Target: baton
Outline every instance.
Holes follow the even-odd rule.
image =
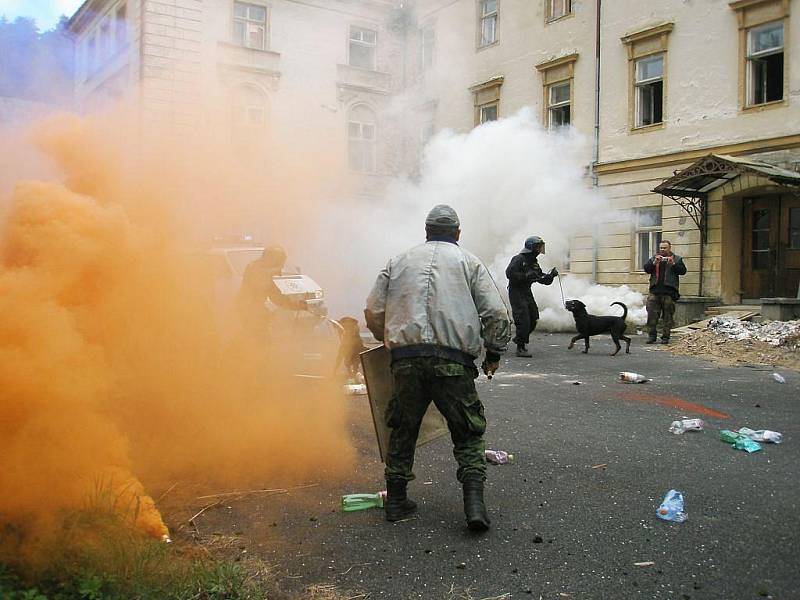
[[[559,284],[562,298],[562,305],[565,305],[565,300],[564,296],[562,283],[561,281],[560,272],[558,275]]]

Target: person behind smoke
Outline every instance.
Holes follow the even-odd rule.
[[[474,362],[485,346],[484,372],[488,375],[495,373],[510,336],[509,312],[486,266],[476,257],[459,246],[460,222],[456,212],[448,205],[436,205],[425,220],[426,241],[391,259],[380,273],[368,298],[365,313],[368,329],[391,350],[394,393],[386,415],[391,430],[385,469],[388,496],[385,505],[385,516],[388,521],[398,521],[414,513],[417,505],[406,497],[407,483],[415,477],[412,471],[417,438],[424,414],[432,400],[447,421],[458,465],[457,478],[462,484],[465,516],[470,531],[488,530],[490,523],[484,500],[484,485],[486,474],[484,434],[486,426],[483,407],[473,381],[479,374]]]
[[[267,300],[279,305],[284,302],[282,294],[274,282],[273,277],[282,275],[287,256],[285,250],[280,246],[269,246],[264,249],[261,257],[247,265],[245,271],[237,300],[238,307],[244,328],[250,333],[259,336],[266,333],[269,323],[269,314],[265,306]]]
[[[646,273],[650,274],[649,293],[646,303],[647,317],[647,326],[649,333],[647,344],[653,344],[657,342],[657,326],[660,317],[662,320],[662,329],[661,344],[668,344],[672,327],[676,303],[680,296],[679,291],[679,276],[686,274],[687,270],[682,257],[671,252],[671,243],[667,240],[661,240],[657,254],[646,262],[643,268]]]
[[[509,296],[516,333],[514,339],[517,347],[516,356],[521,357],[532,357],[527,348],[530,336],[536,328],[539,318],[539,310],[531,290],[532,283],[538,283],[544,285],[550,285],[558,274],[557,268],[553,268],[545,275],[542,270],[537,260],[538,254],[544,254],[545,246],[544,240],[537,236],[532,236],[525,239],[524,247],[519,254],[512,258],[506,270],[506,276],[509,282],[508,288]]]

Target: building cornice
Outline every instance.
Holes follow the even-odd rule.
[[[628,34],[622,37],[621,40],[624,44],[631,44],[643,40],[669,33],[674,29],[674,23],[670,22],[666,22],[661,24],[654,26]]]
[[[85,26],[89,24],[96,15],[100,12],[100,8],[104,5],[110,3],[110,0],[85,0],[82,4],[68,21],[68,30],[74,33],[80,33]]]
[[[795,148],[800,148],[800,134],[796,134],[717,146],[709,146],[697,149],[649,156],[640,158],[601,163],[596,166],[597,175],[604,175],[627,172],[680,164],[693,161],[709,154],[721,154],[736,155]]]
[[[472,86],[468,88],[470,92],[475,93],[489,88],[498,87],[502,85],[504,81],[504,76],[499,75],[493,77],[486,81]]]
[[[540,71],[544,71],[547,70],[577,61],[580,54],[576,53],[571,54],[552,59],[536,64],[535,68]]]

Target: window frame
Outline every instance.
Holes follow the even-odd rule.
[[[493,46],[499,43],[499,20],[500,4],[501,0],[477,0],[477,19],[476,48],[479,50]],[[490,42],[484,42],[483,31],[484,33],[484,21],[491,19],[494,21],[493,38]],[[487,2],[495,2],[495,7],[494,11],[488,13],[484,13],[484,8]]]
[[[790,0],[737,0],[729,3],[730,8],[735,11],[739,30],[739,48],[738,52],[739,70],[739,104],[740,112],[757,112],[789,105],[790,89],[790,60],[792,52],[786,50],[792,48],[790,30]],[[783,86],[782,99],[756,104],[749,104],[748,57],[749,52],[748,43],[748,30],[779,21],[783,22]]]
[[[370,28],[370,26],[362,25],[350,24],[348,30],[347,63],[349,67],[370,71],[377,71],[378,57],[378,32],[377,28]],[[371,65],[368,67],[352,64],[353,57],[352,48],[354,44],[358,46],[371,49]],[[369,32],[374,34],[374,42],[367,42],[362,39],[355,39],[353,36],[354,30],[359,30],[362,32]]]
[[[635,216],[633,231],[632,256],[633,267],[632,272],[644,273],[643,266],[647,259],[654,255],[660,243],[663,239],[663,205],[652,205],[634,208]],[[655,213],[658,210],[658,223],[654,225],[642,225],[642,216],[647,212]],[[649,248],[648,256],[639,264],[640,256],[642,252],[641,240],[646,234]]]
[[[474,126],[476,127],[482,124],[482,120],[483,109],[487,108],[491,105],[496,106],[497,112],[497,119],[501,119],[501,89],[504,81],[504,77],[500,76],[470,87],[469,90],[473,95],[474,117]]]
[[[555,87],[568,83],[570,92],[569,102],[570,114],[570,121],[569,126],[573,126],[575,121],[575,112],[574,108],[575,98],[575,86],[574,77],[575,63],[578,58],[579,54],[572,54],[544,62],[536,65],[536,69],[541,73],[543,94],[542,99],[542,122],[549,131],[555,129],[551,125],[550,98],[551,90]]]
[[[547,100],[546,112],[547,114],[547,128],[552,131],[559,127],[572,126],[572,82],[570,78],[562,81],[553,83],[548,85],[546,94]],[[553,112],[565,107],[569,108],[569,121],[565,124],[560,124],[554,125],[553,120]],[[557,87],[568,86],[568,98],[564,101],[552,103],[553,92]]]
[[[127,2],[124,1],[117,4],[113,9],[114,35],[116,52],[120,52],[129,46],[129,31],[127,19],[128,9]],[[122,14],[122,18],[120,18],[120,14]]]
[[[668,102],[669,58],[668,46],[669,36],[674,27],[674,23],[668,22],[657,26],[623,36],[620,41],[626,46],[628,58],[628,119],[629,133],[637,133],[650,131],[666,127],[668,120]],[[637,64],[644,59],[650,58],[656,55],[662,55],[662,74],[660,79],[662,84],[661,121],[656,123],[639,125],[638,121],[639,111],[639,88],[650,84],[646,82],[637,82],[636,78]]]
[[[270,14],[270,10],[268,6],[255,0],[243,1],[245,0],[234,0],[231,6],[232,11],[231,32],[231,38],[235,45],[251,50],[262,51],[268,50],[270,45],[269,34]],[[257,24],[263,26],[263,37],[261,47],[249,44],[250,33],[249,28],[249,24]],[[249,18],[249,12],[250,8],[264,9],[264,18],[263,22]],[[236,15],[236,10],[237,4],[246,7],[248,16],[244,17],[240,17]],[[236,29],[237,23],[243,23],[245,27],[243,31],[243,37],[238,39]]]
[[[782,20],[777,20],[747,28],[745,32],[745,91],[746,107],[749,108],[761,106],[775,102],[782,102],[785,97],[785,78],[787,74],[785,69],[786,55],[785,25]],[[765,99],[762,103],[753,101],[755,95],[754,84],[754,65],[755,61],[769,56],[773,56],[781,53],[783,57],[784,67],[782,75],[781,98],[774,100],[769,100]],[[756,30],[776,25],[780,24],[781,30],[782,42],[781,46],[751,53],[751,34]],[[766,95],[766,84],[764,92]]]
[[[378,121],[376,111],[368,105],[363,103],[359,103],[350,107],[347,117],[348,168],[352,171],[364,174],[378,174],[377,159]],[[367,157],[369,162],[368,168],[360,168],[353,165],[352,155],[353,143],[359,144],[359,151],[361,158]],[[360,106],[370,111],[374,120],[370,123],[354,120],[354,113]],[[363,137],[364,125],[372,127],[372,138],[367,138]],[[357,124],[359,128],[359,136],[354,138],[351,134],[351,125]],[[368,152],[364,152],[363,148],[368,148]]]
[[[433,23],[425,23],[418,30],[419,39],[418,54],[418,68],[421,73],[433,68],[435,59],[436,49],[436,30]],[[427,45],[426,44],[426,33],[430,32],[430,43],[428,52],[426,52]]]
[[[485,123],[499,120],[500,116],[499,105],[499,99],[494,101],[485,103],[477,106],[478,115],[477,116],[478,123],[476,124],[479,126]],[[495,118],[491,119],[483,119],[483,114],[484,116],[486,110],[494,107],[495,111]]]
[[[545,0],[545,23],[552,23],[562,19],[574,15],[572,0]],[[563,11],[557,15],[553,9],[555,4],[560,4]]]
[[[634,128],[638,129],[644,127],[648,127],[661,125],[664,121],[664,108],[665,100],[664,96],[665,82],[665,68],[666,58],[664,53],[655,53],[635,59],[633,68],[634,72]],[[662,83],[661,114],[661,118],[658,122],[654,120],[650,123],[644,123],[642,117],[642,108],[644,88],[649,87],[658,82]],[[661,59],[661,75],[656,77],[652,77],[638,81],[638,65],[646,61],[650,61],[657,57]],[[655,107],[653,107],[653,119],[655,119]]]

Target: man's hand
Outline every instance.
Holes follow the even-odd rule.
[[[556,267],[554,267],[550,270],[549,274],[553,277],[559,276],[558,275],[559,273]]]
[[[493,376],[499,367],[499,361],[491,362],[487,360],[484,360],[481,366],[484,373],[488,379],[492,379]]]

